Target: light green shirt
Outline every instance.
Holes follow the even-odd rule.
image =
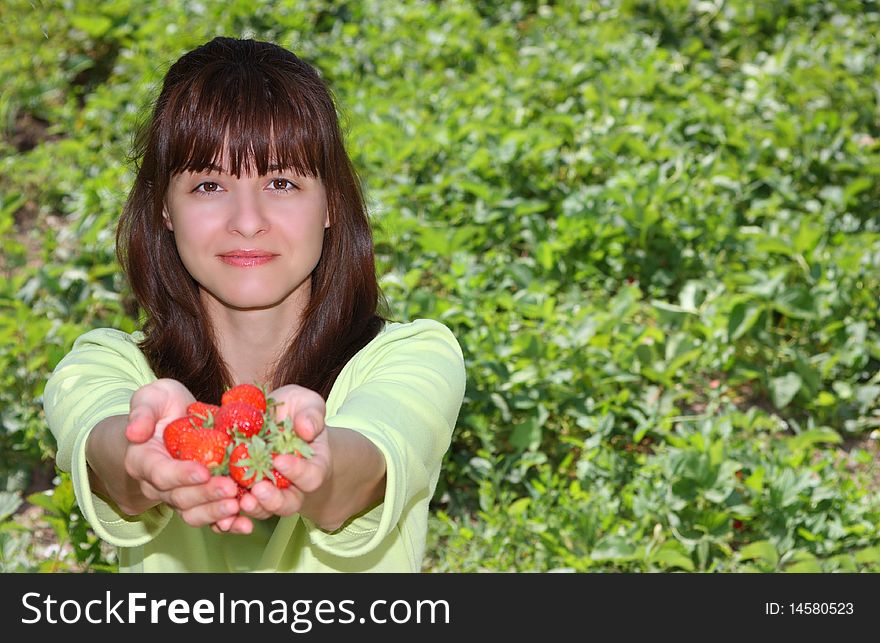
[[[98,536],[119,548],[120,571],[137,572],[393,572],[420,571],[425,545],[428,509],[464,396],[465,372],[461,350],[453,334],[439,322],[423,319],[408,323],[390,323],[346,364],[332,388],[326,404],[326,425],[354,429],[371,440],[386,458],[387,479],[383,503],[328,534],[300,515],[256,521],[251,535],[215,534],[209,527],[195,528],[187,525],[173,509],[162,504],[138,516],[127,516],[91,491],[85,454],[85,443],[92,428],[106,417],[128,414],[132,393],[157,378],[136,343],[140,336],[109,329],[92,330],[77,339],[70,353],[58,364],[45,389],[44,406],[49,426],[58,443],[57,462],[60,469],[70,472],[80,509]]]

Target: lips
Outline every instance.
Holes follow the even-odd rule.
[[[264,250],[248,249],[238,249],[222,253],[217,255],[220,260],[226,264],[238,267],[251,267],[263,265],[271,261],[279,255]]]

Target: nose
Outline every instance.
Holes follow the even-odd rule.
[[[240,189],[236,191],[233,207],[233,211],[229,215],[228,228],[231,233],[240,235],[245,238],[251,238],[268,231],[269,227],[269,222],[260,199],[251,189]]]

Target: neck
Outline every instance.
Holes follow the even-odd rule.
[[[298,333],[303,306],[292,302],[286,302],[278,306],[262,309],[233,309],[225,306],[212,297],[205,297],[206,309],[213,325],[219,352],[230,373],[234,384],[249,383],[260,385],[270,385],[274,375],[276,362]]]

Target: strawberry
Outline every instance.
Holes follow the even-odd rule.
[[[248,443],[241,442],[234,447],[229,458],[229,474],[238,484],[241,489],[248,489],[256,482],[256,474],[250,466],[250,456]]]
[[[248,384],[233,387],[224,393],[219,406],[196,401],[188,406],[186,416],[175,420],[166,427],[164,437],[169,452],[174,458],[198,461],[210,467],[215,475],[229,474],[237,483],[239,500],[254,484],[262,480],[271,480],[279,489],[289,487],[291,482],[274,467],[274,457],[283,454],[293,454],[300,457],[311,457],[313,453],[311,446],[295,434],[291,417],[277,423],[273,416],[275,401],[265,396],[264,389]]]
[[[201,427],[211,428],[213,424],[213,417],[220,407],[212,404],[197,401],[190,404],[187,408],[187,414],[191,416],[196,426]]]
[[[256,435],[262,429],[264,422],[264,413],[247,403],[239,401],[233,401],[221,406],[214,416],[214,428],[225,431],[233,438],[236,434],[246,438]]]
[[[166,426],[163,432],[163,441],[170,455],[175,458],[179,458],[179,447],[181,438],[184,434],[198,430],[193,418],[189,416],[184,416],[174,420]]]
[[[181,435],[178,447],[178,459],[198,461],[219,473],[224,470],[227,459],[227,448],[231,442],[231,438],[225,431],[214,429],[199,429],[185,432]]]
[[[243,402],[252,406],[261,412],[267,411],[267,400],[264,392],[261,388],[251,384],[240,384],[229,389],[221,396],[221,406],[227,405],[233,402]]]
[[[289,479],[288,479],[275,469],[273,467],[272,473],[274,478],[273,482],[277,488],[282,489],[289,487],[291,483]]]
[[[272,481],[276,487],[283,489],[290,486],[290,481],[274,468],[274,456],[279,454],[272,451],[270,446],[262,437],[252,437],[249,442],[240,442],[232,451],[229,461],[229,474],[239,485],[248,489],[258,482],[265,479]]]

